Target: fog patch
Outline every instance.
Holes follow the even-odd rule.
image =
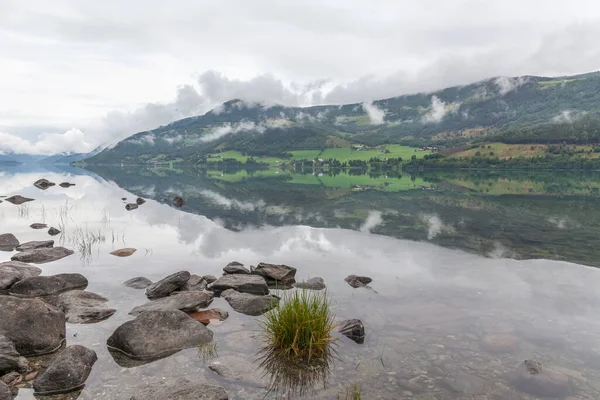
[[[362,103],[362,107],[369,117],[372,125],[382,125],[385,121],[385,111],[379,108],[371,101]]]
[[[146,134],[137,139],[131,139],[127,140],[128,143],[140,145],[145,145],[154,146],[155,144],[155,135],[153,134]]]
[[[431,100],[431,109],[428,113],[423,116],[422,121],[425,123],[437,123],[441,122],[448,112],[447,108],[445,103],[436,96],[434,95]]]
[[[490,251],[487,255],[490,258],[498,259],[511,258],[516,258],[517,254],[513,251],[507,248],[501,243],[497,241],[495,242],[494,243],[494,249]]]
[[[553,117],[551,121],[554,123],[572,123],[580,119],[588,113],[584,111],[570,110],[564,110],[559,114]]]
[[[164,140],[170,144],[177,143],[175,142],[179,142],[184,139],[182,135],[176,135],[178,136],[170,137],[166,137],[162,139]]]
[[[513,77],[515,78],[507,77],[499,77],[494,80],[494,83],[498,86],[499,90],[499,94],[503,96],[512,91],[522,86],[528,82],[528,77]]]
[[[382,214],[380,211],[369,211],[368,217],[360,228],[361,233],[362,232],[372,232],[372,230],[383,223]]]

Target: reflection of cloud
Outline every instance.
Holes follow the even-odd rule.
[[[363,225],[361,226],[360,231],[363,232],[370,232],[376,227],[382,224],[383,220],[382,217],[382,213],[379,211],[370,211],[368,216]]]
[[[443,224],[442,220],[436,215],[430,214],[423,214],[420,219],[428,225],[428,239],[430,240],[437,236],[441,232]]]
[[[229,199],[213,191],[207,190],[203,190],[199,193],[203,196],[211,200],[212,202],[222,206],[227,209],[236,208],[245,211],[254,211],[259,209],[263,209],[266,205],[265,201],[260,200],[256,203],[248,202],[244,202],[237,200],[233,199]]]

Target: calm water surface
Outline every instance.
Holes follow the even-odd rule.
[[[89,172],[80,169],[46,170],[20,166],[0,170],[0,195],[20,194],[37,200],[21,206],[0,202],[0,233],[14,233],[21,242],[48,239],[46,232],[28,228],[34,221],[64,228],[56,243],[77,251],[70,257],[41,266],[45,275],[78,271],[89,279],[89,290],[107,297],[117,314],[95,325],[67,325],[67,344],[82,344],[96,351],[99,358],[79,399],[128,399],[135,388],[162,377],[183,377],[222,385],[233,399],[261,399],[266,396],[265,379],[256,370],[256,350],[261,344],[256,318],[234,312],[224,300],[217,298],[211,306],[228,310],[231,316],[220,325],[212,326],[218,346],[217,359],[239,373],[240,380],[227,380],[213,373],[195,348],[149,364],[130,368],[119,366],[108,353],[105,342],[115,328],[131,318],[127,312],[146,301],[143,290],[126,289],[121,282],[138,275],[155,280],[181,270],[219,276],[227,263],[236,260],[248,265],[260,262],[283,263],[298,268],[297,281],[320,275],[325,281],[337,319],[359,318],[368,332],[363,346],[342,338],[336,347],[340,358],[332,365],[327,387],[319,386],[305,398],[344,399],[346,388],[356,383],[362,387],[362,399],[539,399],[514,387],[513,374],[524,359],[534,358],[571,379],[573,388],[571,399],[600,399],[600,286],[598,233],[600,226],[596,177],[542,176],[488,176],[456,175],[384,177],[361,177],[279,173],[231,174],[190,170],[106,169]],[[372,289],[353,289],[343,281],[349,273],[373,277]],[[31,184],[42,177],[57,183],[68,181],[77,185],[67,189],[56,186],[42,192]],[[77,229],[101,238],[89,251],[77,246]],[[148,202],[135,211],[125,211],[123,197],[133,200],[140,195]],[[126,246],[139,249],[131,258],[116,258],[107,253]],[[188,203],[180,210],[168,204],[175,195],[181,195]],[[34,399],[32,390],[22,388],[17,399]],[[8,260],[12,253],[0,252],[0,262]]]

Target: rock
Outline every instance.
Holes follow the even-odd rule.
[[[252,269],[252,274],[262,276],[266,280],[268,287],[276,287],[282,289],[291,288],[295,281],[296,268],[291,267],[284,265],[279,265],[263,263],[259,263],[256,268]]]
[[[236,311],[248,315],[256,316],[261,315],[277,306],[280,300],[277,296],[271,295],[258,295],[247,293],[241,293],[232,289],[228,289],[221,293],[221,295],[231,306]]]
[[[446,384],[455,392],[460,393],[464,395],[471,396],[476,396],[481,395],[485,393],[486,385],[486,381],[481,377],[463,372],[457,372],[452,374],[452,376],[445,380]]]
[[[65,315],[61,311],[39,299],[26,299],[9,296],[0,296],[0,333],[10,339],[19,353],[24,356],[42,355],[54,352],[60,347],[65,337]]]
[[[185,206],[185,201],[180,197],[175,197],[173,200],[173,204],[178,207],[183,207],[184,204]]]
[[[196,275],[191,275],[189,280],[179,289],[182,291],[202,291],[207,288],[208,283],[203,277]]]
[[[168,399],[185,400],[228,400],[229,398],[225,390],[221,387],[201,382],[187,380],[182,378],[170,378],[166,379],[162,379],[138,389],[134,395],[130,397],[130,400],[164,400]]]
[[[533,360],[526,360],[517,368],[515,380],[515,387],[522,391],[535,396],[543,397],[562,398],[570,395],[573,391],[573,384],[568,376],[550,368],[543,368],[541,363]]]
[[[55,186],[55,183],[51,182],[46,179],[38,179],[34,184],[34,186],[38,188],[38,189],[45,190],[52,186]]]
[[[53,227],[52,227],[48,230],[48,234],[51,236],[55,236],[61,233],[61,231]]]
[[[203,278],[208,284],[210,284],[216,281],[218,279],[215,276],[211,275],[204,275]]]
[[[130,203],[125,206],[126,210],[130,211],[138,208],[138,205],[134,203]]]
[[[33,384],[36,395],[48,395],[68,393],[82,389],[91,371],[94,364],[97,360],[97,356],[94,351],[79,345],[73,345],[68,347],[55,358],[46,370],[37,377]]]
[[[0,381],[0,400],[11,400],[13,399],[13,395],[10,388],[4,383],[5,382]],[[225,399],[227,398],[226,396]]]
[[[218,297],[224,290],[233,289],[238,292],[249,293],[259,295],[265,295],[269,293],[269,289],[265,280],[263,277],[254,275],[246,275],[235,274],[231,275],[224,275],[211,284],[210,288]]]
[[[345,320],[340,322],[338,328],[339,332],[359,344],[364,344],[365,333],[364,326],[360,320],[356,319],[352,319],[350,320]]]
[[[191,276],[188,271],[180,271],[166,277],[161,280],[150,285],[146,290],[146,296],[150,299],[155,299],[167,296],[171,293],[179,289],[189,280]]]
[[[30,225],[30,228],[38,230],[39,229],[43,229],[47,228],[47,224],[41,223],[34,223]]]
[[[323,278],[319,277],[313,277],[315,278],[311,278],[306,281],[299,282],[293,285],[294,287],[303,289],[316,290],[322,290],[326,288]]]
[[[213,341],[213,332],[209,330],[202,324],[190,318],[183,312],[175,310],[173,311],[150,311],[144,312],[134,319],[119,326],[107,340],[107,345],[111,350],[120,352],[133,359],[144,360],[150,360],[165,357],[187,348],[194,348]]]
[[[215,309],[204,310],[196,312],[189,313],[188,315],[192,318],[201,323],[205,325],[209,324],[211,320],[223,321],[228,318],[229,314],[227,312],[217,308],[213,308]]]
[[[128,198],[124,197],[120,199],[123,201],[126,201],[127,199]]]
[[[10,289],[10,294],[19,297],[34,297],[54,295],[71,290],[80,289],[84,289],[88,286],[88,281],[83,275],[76,273],[70,273],[66,274],[60,274],[49,276],[35,276],[21,280],[12,285]]]
[[[120,257],[126,257],[130,256],[136,252],[138,250],[134,248],[125,248],[121,249],[115,250],[110,253],[112,255]]]
[[[9,373],[8,373],[0,377],[0,381],[4,383],[9,386],[13,386],[17,384],[22,380],[22,375],[18,372],[14,371]]]
[[[20,243],[16,237],[12,234],[8,233],[6,234],[0,234],[0,250],[3,251],[7,251],[12,252]]]
[[[68,188],[72,186],[74,186],[76,185],[68,182],[62,182],[59,186],[64,188]]]
[[[20,252],[32,250],[40,248],[50,248],[54,246],[54,240],[48,240],[46,241],[32,241],[20,244],[21,245],[17,246],[15,250],[20,251]]]
[[[147,278],[143,277],[134,277],[122,283],[127,287],[135,289],[144,289],[152,285],[152,281]]]
[[[348,284],[354,288],[357,288],[366,286],[373,281],[370,277],[363,276],[349,275],[349,276],[345,278],[345,280]]]
[[[32,263],[41,264],[58,260],[68,256],[74,254],[74,251],[67,249],[63,247],[53,247],[51,248],[42,248],[19,253],[12,256],[11,259],[13,261],[27,262]]]
[[[227,274],[250,274],[250,271],[241,264],[234,262],[235,263],[230,263],[230,264],[223,268],[224,273]]]
[[[107,298],[91,292],[80,290],[68,291],[57,296],[56,302],[56,306],[65,313],[67,322],[75,324],[82,324],[93,323],[105,320],[112,316],[116,311],[116,309],[108,308],[105,304],[109,301]]]
[[[27,202],[33,201],[34,199],[24,197],[20,195],[16,195],[5,199],[5,201],[7,201],[15,205],[20,205]]]
[[[143,198],[139,197],[136,200],[136,204],[141,205],[145,203],[146,202]]]
[[[484,349],[493,353],[509,353],[517,350],[519,346],[519,342],[518,338],[511,334],[507,333],[501,333],[497,334],[490,334],[485,336],[482,340],[482,345]]]
[[[12,341],[5,336],[0,335],[0,376],[4,376],[3,375],[13,371],[26,371],[28,364],[25,358],[20,356],[15,347]]]
[[[0,263],[0,290],[7,290],[15,283],[24,279],[40,275],[42,271],[41,269],[24,263],[8,261],[8,262]]]
[[[152,300],[142,305],[133,308],[129,313],[131,315],[138,315],[144,312],[151,311],[165,311],[178,310],[186,312],[195,312],[207,307],[213,302],[213,295],[209,293],[193,291],[194,292],[179,292],[156,300]]]

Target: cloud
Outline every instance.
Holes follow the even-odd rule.
[[[565,110],[560,113],[552,118],[552,122],[555,123],[571,123],[580,119],[587,114],[585,111],[569,110]]]
[[[528,77],[513,77],[515,78],[507,77],[497,77],[494,82],[498,86],[500,91],[500,95],[504,95],[524,85],[528,81]]]
[[[54,154],[62,152],[85,153],[94,149],[93,145],[87,142],[85,135],[81,130],[73,128],[61,134],[53,133],[43,133],[39,135],[36,141],[31,141],[8,133],[0,132],[0,151],[9,152],[13,152],[21,154]]]
[[[448,112],[447,108],[445,103],[436,96],[432,96],[431,109],[427,114],[423,116],[422,121],[425,123],[438,123],[442,121],[442,120]]]
[[[385,110],[380,109],[375,105],[374,105],[372,101],[362,103],[362,107],[369,117],[372,125],[382,125],[385,121]]]

